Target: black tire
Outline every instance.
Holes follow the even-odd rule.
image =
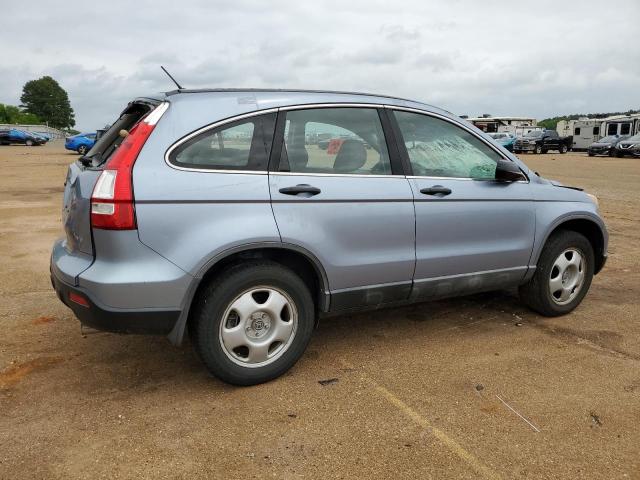
[[[623,158],[624,156],[625,155],[619,152],[616,152],[615,156],[619,158]]]
[[[88,149],[85,145],[80,145],[77,150],[78,154],[83,155],[84,155],[87,153]]]
[[[611,157],[613,157],[615,154],[615,152],[613,148],[610,148],[608,152],[608,156]]]
[[[591,157],[593,157],[595,154],[591,152],[588,152],[588,156]]]
[[[541,145],[536,145],[534,151],[535,154],[539,154],[544,153]]]
[[[551,317],[563,315],[569,313],[579,305],[588,291],[594,274],[594,254],[592,246],[585,236],[577,232],[566,230],[561,230],[550,237],[543,249],[538,261],[536,270],[532,278],[525,284],[519,287],[520,300],[531,309],[545,316]],[[555,260],[568,248],[573,248],[578,250],[583,254],[584,260],[585,275],[580,290],[570,302],[562,305],[558,304],[553,298],[549,283]]]
[[[565,145],[561,145],[559,150],[560,154],[566,154],[568,150],[567,146]]]
[[[201,359],[211,374],[228,383],[243,386],[259,384],[276,378],[288,371],[303,354],[311,337],[315,322],[315,308],[310,292],[305,284],[293,271],[276,263],[268,261],[253,261],[233,266],[210,282],[198,297],[190,323],[192,340]],[[250,367],[241,365],[231,359],[223,346],[220,332],[224,314],[238,296],[250,289],[259,286],[269,286],[286,293],[291,299],[298,314],[297,325],[290,344],[278,358],[264,366]]]

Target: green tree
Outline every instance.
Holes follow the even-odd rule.
[[[67,92],[51,76],[45,76],[37,80],[32,80],[26,83],[23,88],[23,93],[21,97],[22,106],[26,113],[30,113],[35,115],[53,127],[58,128],[69,128],[75,125],[74,113],[69,101]]]

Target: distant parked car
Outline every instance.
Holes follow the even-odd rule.
[[[620,141],[626,140],[630,136],[626,135],[610,135],[598,140],[590,145],[588,149],[588,156],[602,155],[606,155],[613,156],[615,153],[615,149],[617,145]]]
[[[0,144],[6,145],[13,144],[22,144],[28,146],[38,146],[46,143],[46,140],[32,133],[17,129],[0,130]]]
[[[546,153],[550,150],[556,150],[563,154],[567,152],[572,145],[573,141],[573,136],[560,137],[556,130],[542,130],[532,131],[517,139],[514,144],[513,149],[514,153],[528,152],[532,152],[537,154]]]
[[[77,135],[66,138],[65,145],[65,149],[75,151],[82,155],[86,154],[93,146],[96,141],[96,133],[82,133]]]
[[[615,156],[620,157],[629,156],[640,157],[640,133],[637,134],[621,141],[616,145],[615,152]]]
[[[509,151],[512,152],[514,144],[516,140],[515,136],[509,133],[495,132],[497,133],[488,133],[489,136],[493,138],[496,142],[500,144]]]

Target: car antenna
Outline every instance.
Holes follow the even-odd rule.
[[[182,90],[183,88],[174,78],[165,68],[165,67],[161,65],[161,68],[171,80],[175,83],[179,90]]]

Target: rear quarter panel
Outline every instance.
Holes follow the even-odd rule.
[[[193,276],[201,275],[211,259],[228,249],[255,242],[279,242],[280,238],[271,207],[267,174],[223,173],[178,170],[165,163],[164,154],[172,144],[190,132],[223,119],[256,110],[255,100],[251,95],[230,92],[213,96],[201,95],[179,95],[158,124],[135,164],[133,177],[139,237],[142,242]]]

